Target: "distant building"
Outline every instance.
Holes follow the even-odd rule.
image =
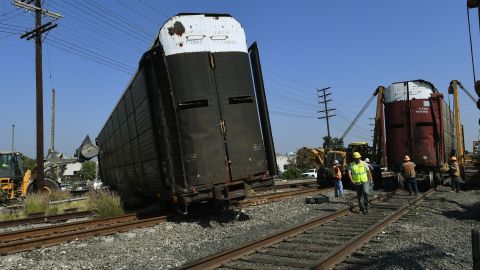
[[[80,171],[82,167],[82,163],[79,162],[75,162],[77,163],[67,164],[65,170],[63,174],[65,176],[71,176],[76,175],[78,171]]]
[[[294,153],[280,154],[277,153],[276,155],[276,159],[279,172],[280,173],[282,173],[289,169],[289,167],[295,164],[296,162],[296,156]]]

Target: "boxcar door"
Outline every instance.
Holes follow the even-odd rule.
[[[166,56],[177,110],[184,162],[187,180],[192,184],[209,184],[229,181],[229,174],[226,165],[226,154],[223,135],[220,131],[219,122],[221,118],[214,76],[210,63],[209,52],[196,52]]]
[[[219,102],[225,127],[226,148],[230,163],[230,167],[232,180],[244,178],[248,176],[267,171],[266,157],[261,132],[250,66],[248,54],[243,52],[219,52],[213,54],[215,79],[219,98]]]

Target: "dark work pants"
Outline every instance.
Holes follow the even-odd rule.
[[[461,191],[460,190],[460,184],[459,186],[461,179],[461,177],[459,176],[452,176],[451,179],[452,189],[456,191],[457,192]]]
[[[406,183],[410,196],[412,193],[412,185],[416,196],[418,193],[418,189],[416,179],[415,177],[409,177],[411,178],[406,178]]]
[[[368,182],[365,182],[361,183],[355,183],[355,185],[357,196],[358,201],[360,209],[360,210],[365,209],[367,209],[369,204],[368,201],[368,196],[369,186]]]

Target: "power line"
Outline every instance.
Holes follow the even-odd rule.
[[[58,49],[71,53],[81,57],[97,63],[103,65],[130,75],[134,74],[133,73],[129,71],[121,69],[111,65],[107,64],[104,62],[97,60],[94,58],[87,55],[82,54],[77,51],[59,46],[58,45],[49,43],[49,41],[46,42],[50,44],[49,45]]]
[[[263,69],[266,71],[279,77],[290,81],[307,87],[315,89],[316,87],[312,85],[302,82],[299,81],[288,77],[284,75],[282,75],[278,73],[268,69]]]
[[[142,0],[137,0],[141,3],[151,9],[163,16],[168,19],[169,18],[171,17],[163,13],[154,7],[146,3]]]
[[[116,2],[130,10],[140,16],[148,20],[153,23],[153,24],[158,25],[159,23],[152,19],[146,16],[142,13],[141,13],[127,5],[118,0],[116,0]]]
[[[89,59],[93,58],[98,60],[94,62],[100,61],[109,65],[109,66],[113,66],[127,73],[132,74],[134,73],[135,69],[108,57],[104,56],[87,49],[85,49],[81,47],[71,43],[57,39],[59,40],[53,39],[49,39],[51,45],[58,48],[60,46],[64,48],[68,48],[71,52],[72,50],[80,54],[88,56]]]

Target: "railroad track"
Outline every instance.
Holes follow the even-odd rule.
[[[112,218],[96,219],[44,227],[3,233],[0,234],[0,254],[4,255],[55,245],[66,242],[75,240],[86,239],[98,236],[104,236],[139,228],[152,226],[163,223],[171,219],[178,219],[182,217],[177,215],[166,216],[162,216],[140,219],[137,213]],[[255,197],[250,198],[242,202],[242,206],[246,207],[261,204],[269,203],[282,200],[296,196],[306,195],[319,193],[327,189],[322,190],[312,189],[302,189],[293,191],[271,194],[260,195]]]
[[[301,225],[285,230],[281,232],[230,250],[225,251],[183,266],[181,269],[287,269],[330,269],[345,260],[355,260],[351,258],[346,258],[366,243],[386,226],[396,220],[409,211],[409,209],[431,194],[433,189],[414,199],[397,190],[371,200],[371,203],[375,203],[370,209],[370,215],[354,213],[348,207]]]
[[[308,181],[296,182],[289,182],[287,181],[284,183],[275,184],[274,186],[260,187],[254,187],[253,189],[255,192],[274,191],[282,189],[291,188],[311,188],[319,186],[316,180],[306,180]]]
[[[95,213],[91,211],[80,211],[78,212],[74,212],[55,215],[45,216],[42,212],[42,216],[37,216],[14,220],[4,221],[0,222],[0,228],[4,228],[9,227],[26,225],[44,223],[62,222],[70,219],[90,217],[94,217]]]

